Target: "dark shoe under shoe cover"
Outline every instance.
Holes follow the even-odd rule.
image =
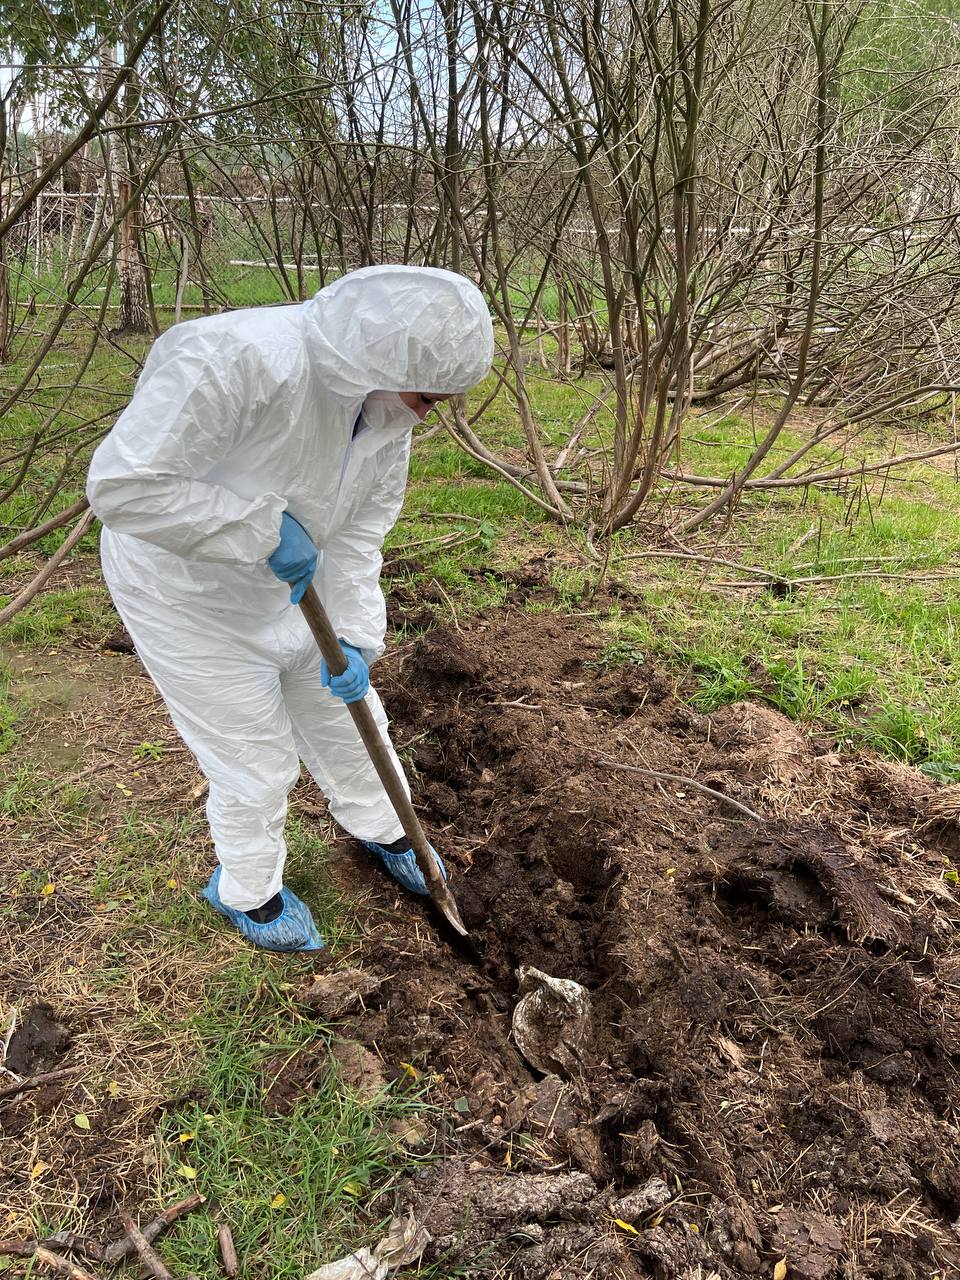
[[[308,907],[291,891],[284,886],[280,891],[283,907],[282,913],[270,922],[260,924],[251,919],[244,911],[227,906],[220,899],[218,891],[221,869],[218,865],[202,895],[212,907],[232,923],[247,940],[260,948],[281,952],[314,951],[324,947],[324,941],[318,930]]]
[[[409,846],[399,852],[395,852],[374,841],[360,840],[362,844],[375,855],[382,865],[393,878],[404,887],[413,893],[424,896],[430,893],[425,879],[417,864],[415,852]],[[431,851],[436,860],[443,879],[447,880],[447,873],[443,862],[431,846]]]

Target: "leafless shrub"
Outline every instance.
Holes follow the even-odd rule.
[[[605,537],[631,524],[656,502],[657,520],[683,535],[733,507],[748,488],[810,484],[858,473],[854,439],[868,424],[933,416],[948,436],[936,448],[955,449],[960,261],[956,60],[919,66],[895,48],[878,76],[865,74],[872,17],[859,2],[755,5],[745,0],[441,0],[436,4],[397,0],[375,11],[351,2],[270,11],[173,0],[126,16],[114,30],[62,30],[38,0],[20,0],[12,8],[49,37],[46,63],[18,53],[15,19],[4,28],[10,66],[0,116],[0,358],[8,371],[0,406],[17,424],[4,453],[3,499],[30,493],[14,537],[71,501],[87,453],[123,400],[85,382],[104,343],[114,343],[135,373],[141,348],[127,336],[189,313],[241,304],[243,279],[270,273],[280,297],[295,302],[338,273],[384,259],[437,264],[472,274],[487,293],[503,346],[490,396],[507,396],[523,429],[521,448],[499,448],[481,429],[484,405],[456,406],[445,424],[458,443],[558,519]],[[695,476],[684,463],[688,411],[735,395],[768,403],[767,427],[733,475]],[[584,409],[565,440],[551,438],[535,410],[530,378],[555,377],[579,388]],[[785,457],[779,441],[797,408],[816,409],[816,427]],[[68,331],[74,352],[69,373],[51,382],[45,362]],[[888,467],[919,451],[898,448],[881,464]]]

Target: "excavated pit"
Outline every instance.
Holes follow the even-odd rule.
[[[914,772],[875,758],[839,756],[767,707],[737,703],[706,717],[692,712],[653,665],[608,666],[601,661],[602,638],[588,619],[508,608],[459,627],[434,629],[385,660],[378,676],[427,830],[453,868],[453,886],[476,952],[460,952],[438,933],[428,907],[374,926],[361,955],[363,968],[385,979],[336,1029],[389,1064],[410,1063],[441,1078],[455,1120],[439,1124],[435,1161],[399,1189],[437,1237],[430,1256],[483,1276],[678,1278],[766,1275],[784,1257],[795,1280],[865,1277],[908,1280],[960,1274],[960,1196],[957,893],[943,875],[956,847],[955,833],[926,821],[933,784]],[[531,1070],[509,1035],[521,963],[583,984],[593,996],[594,1034],[581,1068],[564,1078]],[[648,771],[694,780],[717,794]]]

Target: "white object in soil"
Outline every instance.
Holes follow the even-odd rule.
[[[592,1029],[592,1008],[590,995],[585,988],[573,980],[554,977],[530,966],[521,966],[517,971],[521,998],[514,1011],[512,1025],[514,1039],[524,1057],[539,1072],[569,1077],[581,1070]]]
[[[385,1280],[393,1272],[418,1260],[432,1239],[430,1234],[410,1212],[404,1217],[392,1219],[386,1234],[372,1250],[364,1247],[346,1257],[325,1265],[308,1275],[304,1280]]]

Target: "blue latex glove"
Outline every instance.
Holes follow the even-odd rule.
[[[286,510],[281,517],[280,543],[267,560],[269,567],[277,577],[291,586],[290,600],[295,604],[301,600],[316,571],[318,560],[318,551],[306,531]]]
[[[369,669],[361,651],[341,638],[340,643],[347,661],[347,666],[343,673],[337,676],[331,676],[325,660],[321,658],[321,679],[323,687],[329,688],[332,693],[348,704],[361,700],[366,694],[369,688]]]

